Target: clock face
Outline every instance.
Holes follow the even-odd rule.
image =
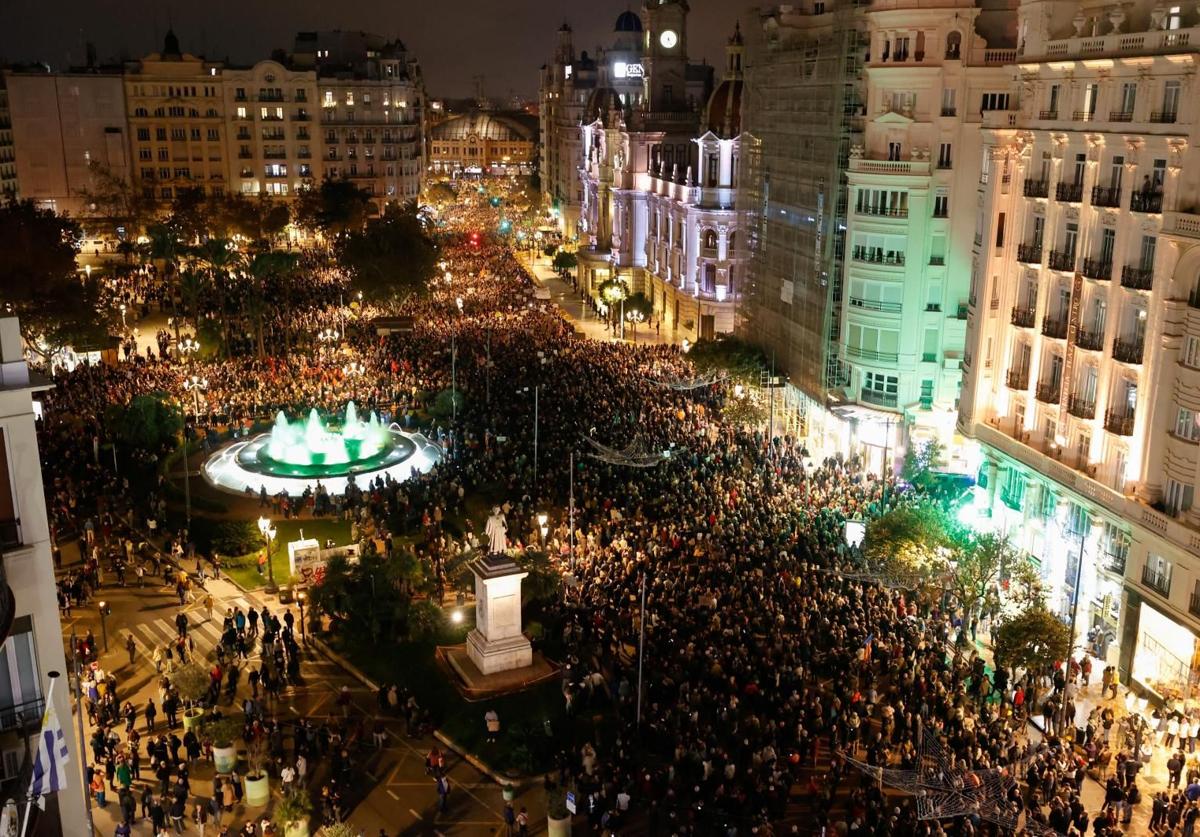
[[[670,49],[676,45],[678,40],[677,34],[672,30],[669,29],[662,32],[660,36],[660,43],[663,48]]]

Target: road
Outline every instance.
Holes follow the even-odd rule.
[[[424,773],[424,756],[437,742],[431,738],[411,739],[404,734],[403,722],[386,719],[387,737],[383,748],[366,754],[360,766],[365,796],[348,819],[365,834],[374,837],[384,828],[388,837],[396,834],[491,835],[504,831],[501,787],[457,755],[448,753],[447,766],[452,789],[447,812],[439,814],[434,780]],[[120,701],[130,700],[138,710],[137,730],[145,732],[145,723],[141,711],[147,699],[158,692],[151,652],[176,636],[175,618],[180,608],[173,588],[147,576],[145,587],[117,587],[108,572],[105,585],[92,600],[63,619],[64,636],[84,635],[90,627],[99,642],[107,628],[109,652],[101,654],[100,665],[116,674]],[[308,718],[317,724],[340,712],[335,705],[336,696],[344,684],[352,691],[354,711],[374,718],[377,705],[374,693],[342,667],[310,648],[301,666],[303,685],[287,689],[278,709],[293,719]],[[216,600],[211,622],[200,600],[185,606],[197,655],[211,661],[218,642],[223,614],[228,607],[260,608],[264,602],[275,612],[279,603],[254,593],[247,594],[226,580],[209,580],[207,587]],[[106,809],[92,808],[97,834],[112,835],[119,815],[111,792]],[[192,792],[205,802],[212,791],[212,767],[204,765],[192,771]],[[539,785],[522,794],[514,804],[528,806],[532,815],[545,810]],[[317,797],[329,767],[312,764],[310,792]],[[231,832],[249,817],[262,818],[264,810],[236,808]],[[250,690],[243,676],[236,701],[222,697],[223,706],[232,706],[234,713]],[[131,634],[137,646],[132,666],[124,643]],[[112,610],[102,626],[97,601],[105,601]],[[63,549],[68,570],[77,551],[72,544]],[[133,834],[152,834],[149,822],[136,823]],[[86,738],[93,732],[85,717]],[[143,783],[134,782],[135,797]],[[154,779],[146,769],[142,777]]]

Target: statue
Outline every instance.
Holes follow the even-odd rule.
[[[494,506],[491,514],[486,523],[485,532],[489,540],[489,554],[504,554],[507,549],[507,540],[506,536],[507,528],[506,520],[499,506]]]

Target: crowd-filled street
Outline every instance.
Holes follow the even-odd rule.
[[[481,200],[448,211],[438,276],[429,292],[403,303],[413,331],[381,338],[370,324],[375,312],[348,298],[337,268],[326,264],[266,318],[264,352],[250,344],[215,357],[187,357],[164,329],[161,349],[133,349],[117,363],[57,372],[40,427],[51,514],[58,537],[63,634],[78,638],[93,819],[101,834],[284,834],[271,820],[287,789],[308,788],[314,824],[347,820],[363,835],[538,832],[545,827],[549,800],[561,786],[574,793],[578,828],[604,834],[1001,834],[1018,822],[1030,833],[1119,833],[1160,825],[1191,835],[1198,809],[1178,784],[1132,806],[1137,772],[1122,740],[1078,707],[1105,705],[1098,672],[1087,682],[1079,670],[1012,671],[996,666],[984,641],[955,649],[958,614],[941,597],[856,577],[843,525],[911,501],[911,493],[838,457],[817,461],[794,439],[726,418],[732,385],[682,386],[696,374],[682,346],[591,338],[565,312],[583,314],[572,289],[522,261],[501,241],[464,235],[486,224],[488,206]],[[332,499],[317,492],[294,503],[297,516],[351,519],[361,539],[412,553],[439,604],[446,600],[448,567],[482,538],[472,499],[484,494],[503,503],[513,548],[542,546],[565,581],[541,603],[542,622],[561,654],[564,724],[554,735],[553,770],[524,785],[509,809],[497,783],[435,740],[402,670],[382,693],[307,641],[295,603],[237,587],[195,543],[180,513],[178,474],[155,467],[160,451],[98,451],[110,441],[104,408],[159,390],[190,406],[195,376],[207,381],[188,417],[193,482],[205,454],[243,428],[317,407],[333,414],[350,400],[437,442],[443,461],[409,483],[376,480]],[[223,735],[271,778],[271,805],[252,804],[245,785],[217,766]],[[1029,725],[1046,699],[1069,702],[1087,738],[1073,748]],[[160,317],[166,294],[149,268],[126,292],[128,305]],[[625,451],[632,441],[661,457],[651,468],[589,457],[599,447]],[[235,721],[233,730],[184,724],[192,705]],[[429,410],[436,393],[452,388],[464,398],[450,418]],[[536,274],[552,284],[551,302],[535,298]],[[318,614],[308,631],[337,631]],[[337,328],[336,339],[316,340],[317,330]],[[575,719],[599,718],[582,736]],[[250,485],[244,502],[260,505]]]

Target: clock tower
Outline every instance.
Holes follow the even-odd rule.
[[[644,53],[646,97],[653,112],[666,112],[683,110],[688,107],[686,84],[687,75],[686,21],[689,10],[687,0],[645,0],[642,13],[645,33]]]

